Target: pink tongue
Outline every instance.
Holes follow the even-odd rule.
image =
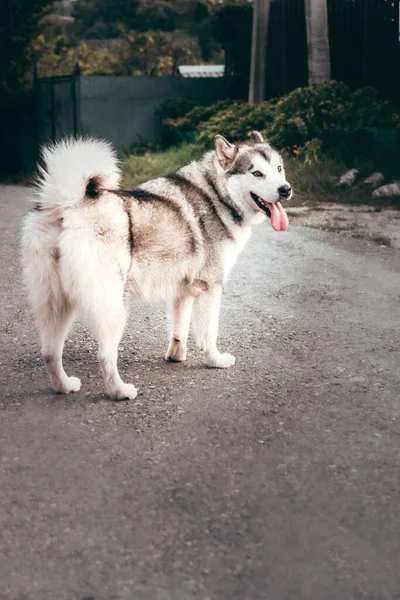
[[[271,214],[271,222],[272,226],[275,231],[285,231],[288,227],[288,218],[286,213],[284,209],[279,202],[274,203],[266,203],[269,209]]]

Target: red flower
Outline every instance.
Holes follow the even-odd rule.
[[[298,149],[294,149],[293,152],[296,156],[297,155],[299,151]]]

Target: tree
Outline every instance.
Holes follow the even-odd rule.
[[[36,56],[37,64],[37,72],[40,77],[53,77],[63,75],[70,75],[76,62],[82,75],[102,74],[129,75],[164,76],[176,75],[178,66],[183,63],[198,63],[200,59],[200,49],[194,40],[175,33],[157,31],[152,32],[122,31],[120,40],[105,43],[103,47],[97,45],[93,47],[82,41],[74,46],[66,36],[58,36],[48,39],[41,33],[30,45],[32,54]]]
[[[122,25],[126,30],[147,31],[153,30],[168,31],[183,29],[191,33],[197,31],[199,17],[198,6],[200,5],[206,8],[206,16],[208,12],[207,5],[201,0],[79,0],[75,5],[73,14],[78,24],[78,34],[85,38],[98,37],[97,33],[98,29],[107,37],[118,36],[118,28]]]
[[[109,38],[118,37],[121,25],[129,29],[135,29],[138,25],[137,12],[141,0],[80,0],[74,4],[73,15],[76,21],[77,31],[78,37],[90,39]]]
[[[0,91],[8,91],[17,89],[23,85],[24,77],[29,62],[26,50],[30,41],[38,30],[39,23],[44,13],[52,4],[53,0],[3,0],[0,4]]]
[[[327,0],[305,0],[305,6],[306,23],[307,35],[308,57],[309,78],[310,82],[314,83],[325,80],[330,80],[331,75],[329,46],[328,23]]]

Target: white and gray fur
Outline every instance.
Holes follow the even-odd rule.
[[[107,393],[114,399],[135,398],[137,393],[135,386],[122,381],[117,368],[118,347],[125,325],[128,299],[171,300],[173,307],[173,326],[166,358],[173,361],[185,361],[189,326],[192,318],[197,345],[203,350],[206,364],[210,367],[228,368],[235,363],[234,357],[217,349],[218,320],[223,286],[240,252],[249,238],[252,225],[265,220],[268,210],[252,198],[273,203],[292,192],[285,179],[281,156],[267,144],[259,133],[253,132],[250,144],[231,145],[221,136],[216,136],[215,150],[206,153],[200,161],[193,162],[164,177],[151,180],[130,191],[119,190],[120,173],[115,153],[108,143],[93,139],[68,139],[43,149],[36,204],[24,219],[22,243],[24,274],[42,343],[42,354],[54,391],[66,393],[80,390],[80,380],[65,373],[62,363],[64,341],[78,311],[84,315],[98,343],[98,357]]]

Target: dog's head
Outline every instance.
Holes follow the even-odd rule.
[[[286,213],[279,201],[288,200],[292,197],[292,189],[285,177],[285,171],[281,155],[266,142],[260,133],[253,131],[251,138],[251,143],[230,144],[222,135],[215,136],[215,150],[219,165],[224,172],[227,187],[231,197],[240,202],[245,201],[253,212],[262,212],[270,218],[273,228],[278,231],[287,229],[288,221]]]

